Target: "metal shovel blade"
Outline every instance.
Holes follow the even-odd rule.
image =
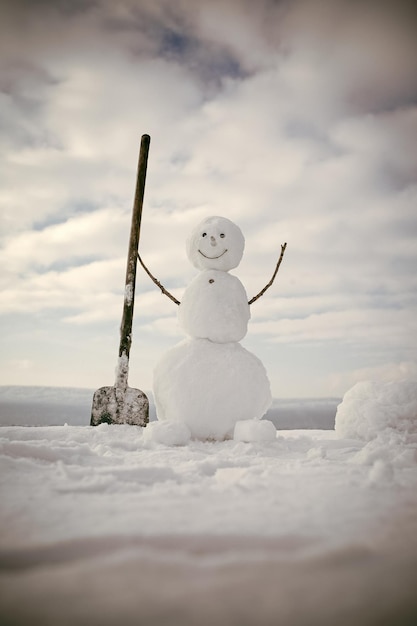
[[[137,389],[128,387],[124,390],[113,386],[99,388],[94,394],[92,406],[91,420],[90,425],[95,426],[102,423],[115,424],[124,424],[144,426],[148,423],[149,407],[148,399],[144,393]]]
[[[120,332],[119,356],[115,383],[113,387],[103,387],[98,389],[93,396],[91,419],[90,424],[96,426],[102,423],[113,424],[123,424],[147,426],[149,411],[149,402],[144,393],[140,390],[128,387],[129,356],[132,339],[132,325],[135,297],[136,269],[142,210],[148,154],[150,139],[149,135],[143,135],[141,140],[136,189],[133,209],[125,283],[123,314]]]

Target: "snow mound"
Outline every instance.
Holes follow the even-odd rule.
[[[341,438],[354,438],[366,441],[372,441],[385,431],[389,431],[407,436],[417,435],[417,381],[411,380],[403,380],[387,383],[370,381],[358,383],[347,392],[337,409],[335,423],[336,435]]]

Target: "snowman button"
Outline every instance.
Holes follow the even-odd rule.
[[[214,279],[209,279],[209,283],[211,284],[215,282]]]

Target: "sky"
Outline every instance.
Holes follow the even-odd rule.
[[[342,396],[359,379],[390,380],[417,376],[417,48],[415,3],[402,1],[308,0],[130,0],[115,2],[102,0],[4,1],[0,5],[0,325],[0,384],[99,387],[113,384],[117,359],[128,242],[141,134],[151,135],[140,244],[141,254],[150,271],[179,299],[196,272],[186,257],[185,239],[196,224],[206,216],[220,215],[237,222],[247,239],[243,260],[233,272],[244,283],[249,298],[258,293],[271,277],[283,243],[288,244],[275,284],[251,308],[249,331],[242,344],[260,358],[267,369],[274,397]],[[183,338],[176,321],[177,308],[138,267],[129,386],[150,390],[154,366],[165,351]]]

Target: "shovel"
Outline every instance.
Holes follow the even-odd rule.
[[[115,424],[126,424],[144,426],[149,422],[149,403],[145,394],[140,390],[128,387],[129,356],[132,338],[132,325],[134,306],[136,274],[137,259],[141,220],[150,136],[145,134],[141,138],[136,187],[131,226],[125,284],[123,315],[120,331],[120,338],[119,355],[114,386],[100,388],[94,393],[90,425],[95,426],[102,423]]]

